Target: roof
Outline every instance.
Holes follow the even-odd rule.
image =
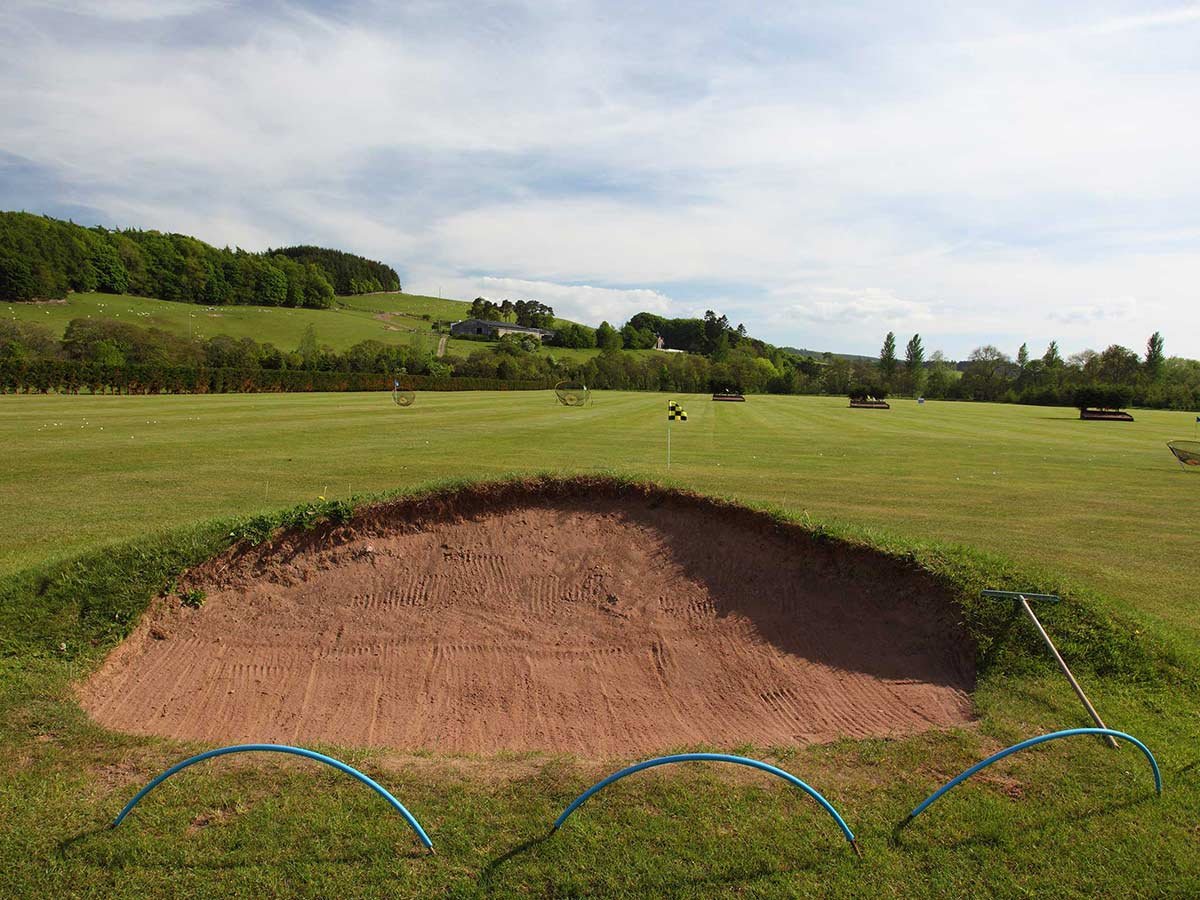
[[[452,323],[452,327],[463,325],[470,323],[497,328],[503,328],[508,330],[542,334],[554,334],[552,330],[537,327],[523,326],[508,322],[474,319],[466,319],[458,322]]]

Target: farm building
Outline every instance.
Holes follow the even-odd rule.
[[[541,340],[553,336],[554,332],[550,330],[534,327],[530,327],[504,322],[475,319],[467,319],[451,324],[451,335],[460,337],[483,336],[498,338],[508,334],[529,335]]]

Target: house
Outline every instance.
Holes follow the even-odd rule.
[[[516,325],[512,323],[474,319],[468,319],[451,324],[451,336],[464,337],[485,336],[493,339],[497,339],[507,334],[528,335],[540,340],[554,336],[554,331],[541,328]]]

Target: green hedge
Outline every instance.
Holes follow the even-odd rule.
[[[145,365],[109,367],[64,360],[0,361],[0,393],[119,393],[123,394],[281,392],[390,391],[395,382],[389,373],[338,372],[299,370],[170,367]],[[403,389],[427,391],[502,390],[543,390],[553,388],[552,380],[508,380],[485,378],[404,375],[397,377]]]

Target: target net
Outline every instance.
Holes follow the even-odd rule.
[[[401,389],[397,387],[392,391],[392,399],[397,406],[408,407],[412,405],[415,401],[415,392]]]
[[[1168,447],[1177,459],[1183,466],[1200,470],[1200,441],[1175,440],[1167,443]]]
[[[585,385],[575,382],[565,381],[558,383],[555,387],[555,393],[558,400],[562,405],[570,407],[583,407],[590,398],[590,391]]]

